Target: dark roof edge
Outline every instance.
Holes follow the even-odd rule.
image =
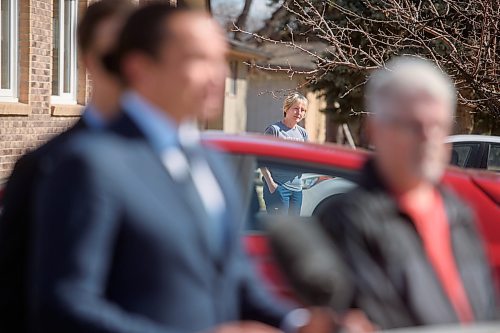
[[[269,58],[269,54],[260,50],[253,46],[251,46],[243,42],[235,40],[231,38],[228,38],[228,43],[230,44],[231,50],[247,54],[252,57],[260,59],[265,59]]]

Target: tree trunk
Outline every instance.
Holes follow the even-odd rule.
[[[253,0],[245,0],[244,6],[242,11],[235,22],[235,25],[239,28],[243,30],[245,29],[247,20]],[[234,36],[235,40],[241,40],[241,39],[243,35],[242,33],[236,32]]]
[[[281,4],[274,12],[270,18],[266,20],[264,25],[257,33],[258,35],[278,40],[281,39],[282,28],[283,22],[289,13],[285,6]],[[290,2],[290,0],[285,0],[284,4]]]
[[[330,113],[326,113],[326,125],[325,132],[326,130],[325,137],[325,141],[328,142],[337,142],[338,129],[338,125],[334,120],[334,118]]]

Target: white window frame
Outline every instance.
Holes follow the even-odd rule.
[[[58,56],[59,62],[58,75],[57,79],[59,84],[59,91],[57,95],[51,95],[51,104],[77,104],[77,90],[78,78],[77,59],[78,53],[77,48],[76,35],[78,7],[78,1],[74,0],[53,0],[59,2],[59,11],[58,15],[59,21],[59,52]],[[64,29],[66,28],[65,21],[65,8],[68,4],[70,7],[70,13],[71,25],[69,26],[71,37],[71,45],[69,45],[71,51],[70,60],[70,64],[65,64],[64,53],[65,47],[69,47],[65,43],[65,33]],[[66,66],[69,66],[70,76],[70,93],[64,93],[64,72]]]
[[[19,69],[18,58],[18,12],[19,14],[18,0],[10,0],[10,14],[9,12],[10,20],[9,32],[10,60],[8,66],[9,66],[10,76],[10,89],[4,89],[0,88],[0,101],[7,102],[18,102],[18,73]],[[1,30],[1,24],[0,27]]]

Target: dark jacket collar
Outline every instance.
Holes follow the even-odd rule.
[[[363,166],[361,173],[360,185],[364,187],[365,189],[370,190],[381,190],[388,191],[388,187],[387,187],[382,179],[382,177],[376,167],[374,158],[370,158]]]
[[[378,191],[385,192],[389,196],[393,197],[391,194],[391,190],[389,186],[380,173],[377,168],[376,163],[374,158],[369,158],[363,166],[360,181],[360,185],[367,190],[371,192],[374,191]],[[442,194],[443,194],[444,189],[442,185],[435,185],[436,189]]]
[[[360,181],[360,186],[366,191],[376,196],[381,204],[384,204],[387,209],[394,209],[399,212],[399,214],[409,217],[400,209],[394,196],[392,195],[389,187],[382,177],[375,164],[375,160],[371,158],[363,165]],[[466,205],[461,202],[452,191],[439,183],[436,187],[442,197],[444,206],[447,213],[449,223],[452,225],[459,223],[457,221],[461,220],[459,211],[462,211],[462,214],[470,214]]]
[[[119,114],[121,115],[115,120],[108,125],[110,131],[124,137],[129,138],[138,138],[145,139],[145,135],[127,114],[122,109]]]
[[[380,173],[377,169],[374,157],[367,160],[367,161],[362,168],[361,176],[360,181],[360,185],[366,190],[373,192],[384,192],[388,195],[390,195],[390,191],[389,187],[383,179]]]

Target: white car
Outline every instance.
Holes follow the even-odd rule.
[[[313,173],[304,173],[301,178],[303,189],[303,194],[301,210],[301,216],[311,216],[317,213],[320,208],[320,205],[328,201],[336,196],[347,192],[357,185],[354,182],[338,177]],[[258,169],[255,174],[255,183],[260,209],[260,215],[265,217],[265,204],[262,193],[264,184],[263,185],[262,176]]]
[[[356,186],[354,182],[338,177],[334,177],[317,174],[303,174],[302,178],[303,188],[303,195],[301,213],[302,216],[311,216],[316,214],[321,209],[321,205],[326,202],[334,199],[338,195],[348,192]]]
[[[445,141],[452,144],[452,153],[451,164],[464,168],[485,169],[500,172],[500,136],[472,135],[455,135],[450,137]]]

